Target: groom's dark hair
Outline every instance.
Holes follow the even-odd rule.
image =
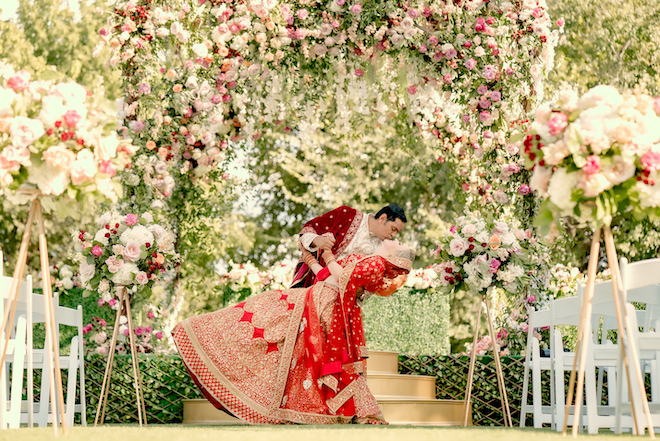
[[[395,221],[397,218],[402,220],[402,222],[406,223],[407,219],[403,208],[398,205],[394,203],[384,207],[376,213],[375,217],[376,219],[380,218],[383,214],[387,214],[387,221]]]

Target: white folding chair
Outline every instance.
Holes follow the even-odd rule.
[[[554,327],[558,325],[577,326],[580,318],[580,299],[574,296],[565,298],[557,299],[550,297],[547,310],[538,311],[528,308],[529,321],[521,410],[520,426],[524,427],[527,414],[532,413],[534,422],[534,427],[539,428],[544,424],[550,424],[553,429],[560,430],[563,422],[565,405],[564,371],[571,368],[573,353],[564,353],[561,332]],[[534,335],[534,330],[548,327],[550,339],[549,343],[550,357],[541,357],[539,340]],[[550,371],[550,405],[543,405],[542,400],[542,371]],[[528,405],[527,400],[530,372],[532,379],[532,404]],[[572,414],[568,420],[572,421]]]

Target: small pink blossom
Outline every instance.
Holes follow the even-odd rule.
[[[443,77],[443,82],[447,84],[452,83],[452,78],[451,74],[445,74]]]
[[[131,213],[127,215],[126,214],[125,223],[127,226],[131,226],[136,224],[139,223],[139,219],[137,215],[132,213]]]
[[[452,226],[449,230],[452,234],[456,233],[458,228],[456,225],[452,225]]]
[[[163,333],[160,331],[159,331],[154,334],[157,339],[159,340],[163,338]]]
[[[417,18],[419,15],[418,11],[416,9],[412,8],[408,10],[408,16],[412,18],[413,19]]]
[[[433,36],[431,36],[430,38],[429,36],[428,43],[433,46],[434,46],[438,44],[438,40],[437,37]]]
[[[149,83],[141,83],[139,87],[139,93],[146,95],[150,93],[151,91],[151,87]]]
[[[106,161],[102,161],[99,167],[99,171],[104,174],[108,175],[113,178],[116,174],[116,170],[114,164],[109,160],[104,160]]]
[[[591,175],[597,173],[601,170],[601,161],[599,156],[595,155],[591,155],[586,158],[586,163],[582,169],[587,175]]]
[[[135,330],[135,334],[138,336],[140,336],[144,334],[144,328],[142,326],[138,326]]]
[[[407,90],[410,95],[414,95],[417,91],[416,87],[414,85],[410,85]]]
[[[499,102],[501,99],[501,93],[498,91],[493,91],[490,96],[492,102]]]
[[[361,5],[356,3],[350,7],[350,11],[355,15],[359,15],[362,11],[362,7]]]
[[[467,69],[472,70],[477,65],[477,61],[475,59],[471,58],[465,61],[465,65]]]
[[[150,319],[154,319],[154,313],[152,311],[148,311],[147,313],[147,317]]]
[[[93,256],[98,257],[102,255],[103,254],[103,250],[100,245],[94,245],[91,249],[91,251],[90,251]]]
[[[132,262],[135,262],[139,260],[141,252],[140,245],[134,242],[129,242],[124,249],[122,255],[124,259]]]
[[[526,302],[529,304],[534,304],[536,301],[536,297],[533,295],[531,295],[526,298]]]
[[[510,76],[514,74],[514,70],[510,67],[506,69],[505,72],[507,76]]]
[[[30,82],[31,74],[24,70],[19,70],[14,76],[10,77],[7,81],[7,85],[13,89],[13,90],[18,92],[24,90],[28,88]]]
[[[296,14],[299,19],[302,20],[306,19],[309,15],[309,12],[305,9],[299,9]]]
[[[418,49],[420,53],[426,53],[428,49],[426,45],[422,44],[423,45],[420,45],[419,49]]]
[[[485,122],[489,120],[491,116],[490,112],[486,110],[479,112],[479,118],[481,122]]]
[[[229,94],[227,94],[222,97],[223,104],[224,103],[230,103],[232,100],[232,96]]]
[[[562,17],[557,20],[557,26],[561,28],[563,28],[565,25],[565,19]]]
[[[530,186],[526,184],[523,184],[519,186],[518,190],[519,194],[524,196],[530,193],[531,191],[531,190]]]
[[[105,261],[105,262],[108,268],[108,271],[114,274],[122,267],[124,262],[123,259],[119,258],[115,255],[114,255],[110,257]]]
[[[359,69],[356,69],[354,73],[355,73],[355,76],[360,77],[362,77],[364,73],[363,70],[358,68]]]
[[[496,70],[494,66],[492,65],[487,65],[484,69],[483,76],[486,80],[491,81],[495,79],[496,77]]]
[[[124,329],[123,334],[125,336],[129,336],[130,334],[129,330],[128,329]]]
[[[75,110],[69,110],[63,115],[63,120],[66,125],[71,128],[75,128],[82,118],[81,117]]]
[[[550,135],[555,136],[559,134],[567,127],[568,123],[568,116],[562,112],[554,112],[547,124],[548,126]]]
[[[113,307],[117,304],[117,300],[113,298],[108,301],[108,305],[111,307]]]
[[[97,302],[99,307],[104,306],[102,305],[106,302],[101,298],[97,300],[99,301]],[[90,329],[91,331],[91,328]]]

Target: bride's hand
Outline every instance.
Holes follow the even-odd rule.
[[[408,275],[406,274],[402,274],[393,279],[392,284],[396,287],[395,292],[397,290],[404,285],[407,279]]]

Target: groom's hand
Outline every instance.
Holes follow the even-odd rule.
[[[318,236],[312,241],[312,244],[317,247],[324,250],[330,251],[334,245],[335,239],[332,233],[325,233],[324,235]]]

